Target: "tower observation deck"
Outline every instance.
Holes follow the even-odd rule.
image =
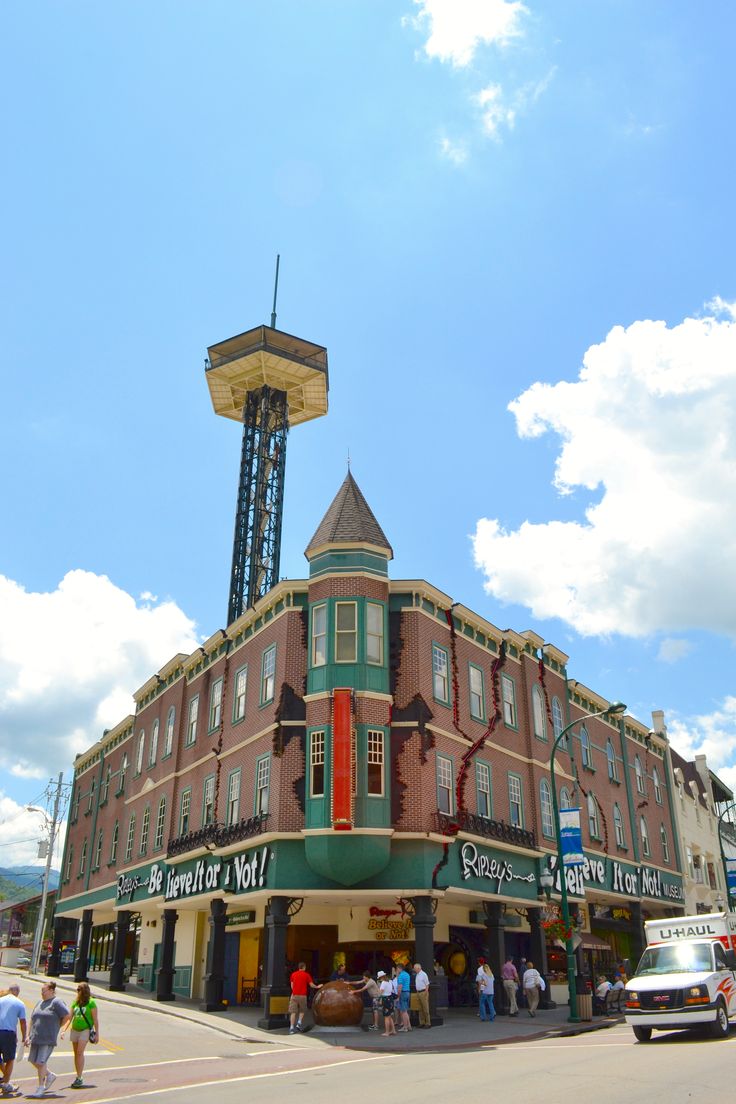
[[[279,572],[286,448],[289,427],[327,414],[328,404],[327,348],[263,325],[207,348],[206,377],[215,413],[243,423],[243,432],[227,622],[228,626],[278,582]]]

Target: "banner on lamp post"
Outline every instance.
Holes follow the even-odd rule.
[[[726,859],[727,881],[727,887],[729,895],[731,899],[736,898],[736,859]]]
[[[560,810],[559,815],[563,865],[567,867],[583,866],[584,858],[582,847],[580,820],[580,808],[569,809]]]

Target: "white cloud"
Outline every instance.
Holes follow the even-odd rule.
[[[504,102],[501,85],[495,84],[488,86],[479,93],[476,99],[481,109],[484,130],[493,138],[498,138],[499,128],[504,127],[510,130],[513,129],[516,113],[514,109]]]
[[[667,719],[668,736],[672,745],[682,757],[692,760],[696,754],[705,754],[709,768],[716,772],[729,787],[736,789],[736,739],[736,696],[725,697],[720,707],[710,713],[687,718]]]
[[[133,710],[132,692],[178,651],[190,652],[198,645],[194,623],[171,601],[155,604],[151,595],[141,604],[105,577],[81,570],[69,571],[52,593],[29,593],[18,583],[0,575],[0,768],[19,777],[45,779],[61,770],[69,771],[75,755],[100,738],[104,729],[115,725]]]
[[[716,296],[706,304],[706,308],[716,315],[726,314],[732,319],[736,320],[736,302],[730,302],[725,300],[720,296]]]
[[[466,67],[471,63],[478,46],[492,44],[502,47],[522,34],[521,22],[528,9],[518,0],[413,0],[420,10],[418,14],[407,21],[423,33],[427,33],[424,50],[428,57],[451,63],[455,67]]]
[[[441,155],[453,164],[457,166],[464,164],[468,156],[467,146],[464,142],[451,140],[446,137],[442,137],[439,142]]]
[[[481,518],[473,538],[476,564],[486,573],[486,589],[500,600],[525,604],[537,618],[559,618],[584,635],[620,633],[632,636],[699,629],[736,634],[736,573],[732,570],[736,551],[736,321],[691,317],[670,329],[664,322],[644,321],[611,330],[604,342],[587,350],[577,382],[536,383],[510,404],[520,437],[537,437],[551,429],[561,440],[554,481],[562,495],[578,488],[599,491],[600,501],[586,509],[584,521],[524,522],[516,531],[505,530],[498,519]]]
[[[682,638],[666,638],[661,641],[657,656],[657,660],[668,663],[675,663],[684,658],[691,653],[693,646],[691,642]]]

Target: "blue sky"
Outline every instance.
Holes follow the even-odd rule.
[[[700,8],[678,0],[508,3],[500,0],[316,0],[66,3],[5,0],[0,18],[6,166],[0,185],[4,217],[1,313],[4,361],[0,430],[4,520],[0,554],[0,839],[4,855],[28,862],[32,826],[19,807],[39,800],[49,778],[131,709],[130,692],[171,656],[225,623],[240,433],[211,409],[202,366],[207,346],[269,319],[275,254],[282,254],[277,325],[329,348],[331,391],[329,416],[294,429],[288,447],[282,574],[304,577],[303,550],[346,473],[346,459],[395,549],[394,578],[425,578],[502,628],[533,629],[571,655],[570,674],[649,722],[651,709],[664,708],[673,744],[686,756],[701,748],[726,779],[736,784],[736,698],[733,691],[736,344],[733,208],[734,9],[726,0]]]

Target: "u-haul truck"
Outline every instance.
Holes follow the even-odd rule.
[[[646,921],[644,925],[647,945],[634,976],[627,983],[625,993],[626,1008],[625,1017],[640,1042],[649,1042],[653,1029],[668,1030],[706,1025],[715,1037],[727,1037],[729,1030],[729,1019],[736,1017],[736,913],[716,913]]]

